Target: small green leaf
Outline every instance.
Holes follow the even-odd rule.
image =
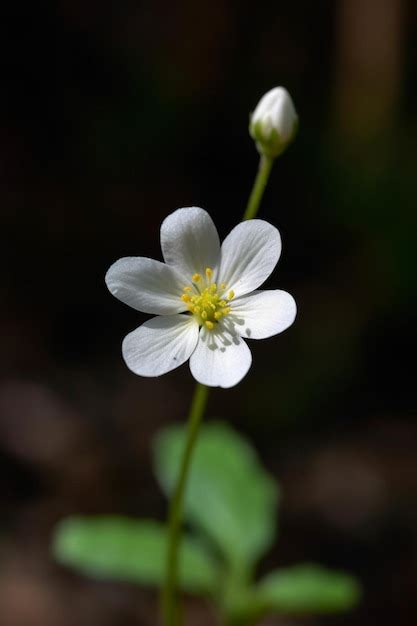
[[[268,612],[291,613],[301,614],[306,613],[327,613],[344,611],[355,607],[360,599],[360,587],[356,579],[345,573],[328,570],[320,566],[311,564],[302,564],[285,569],[275,571],[270,574],[259,583],[256,595],[259,602],[267,608]]]
[[[201,428],[193,456],[184,505],[184,517],[213,541],[236,571],[249,568],[270,546],[274,539],[276,522],[277,486],[261,465],[253,448],[240,436],[226,425],[219,423],[210,423]],[[154,444],[154,461],[156,474],[164,491],[169,495],[173,493],[180,461],[185,443],[185,427],[174,426],[159,433]]]
[[[166,532],[164,526],[154,521],[145,521],[113,516],[104,517],[72,517],[61,522],[56,529],[53,544],[54,555],[58,561],[91,577],[160,586],[163,580],[165,569],[166,547]],[[218,574],[214,562],[196,541],[189,538],[183,537],[180,556],[180,583],[183,589],[191,592],[202,593],[211,592],[215,587]]]

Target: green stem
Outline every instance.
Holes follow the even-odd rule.
[[[274,161],[272,158],[265,155],[261,155],[258,172],[249,198],[245,212],[242,219],[244,220],[253,219],[257,214],[272,167]]]
[[[162,610],[164,626],[180,626],[182,621],[177,596],[178,588],[178,559],[181,536],[182,508],[184,493],[194,446],[202,418],[206,407],[209,388],[198,383],[195,389],[190,409],[187,426],[186,446],[182,458],[179,476],[170,506],[168,522],[168,544],[166,570],[166,575],[162,592]],[[273,163],[273,159],[261,154],[258,172],[242,220],[253,219],[257,214],[270,173]]]
[[[178,479],[170,506],[168,522],[168,544],[166,574],[162,597],[163,618],[165,626],[177,626],[181,623],[177,597],[178,559],[179,552],[182,516],[182,506],[186,483],[194,446],[200,425],[207,403],[209,388],[204,385],[197,383],[194,393],[187,422],[187,429],[186,444],[182,458]]]

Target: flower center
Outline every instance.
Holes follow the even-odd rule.
[[[234,297],[234,293],[231,289],[226,296],[225,293],[227,286],[223,283],[220,284],[219,289],[216,283],[211,282],[213,271],[211,268],[206,268],[204,278],[199,274],[192,275],[192,285],[185,286],[181,298],[187,305],[189,311],[194,315],[201,326],[205,326],[208,330],[212,330],[220,319],[228,315],[231,311],[230,302]]]

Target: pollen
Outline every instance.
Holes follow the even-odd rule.
[[[204,326],[208,330],[213,330],[219,321],[230,313],[231,309],[230,302],[234,296],[233,290],[230,290],[226,297],[225,292],[227,285],[223,283],[218,284],[212,281],[214,272],[212,268],[207,267],[203,275],[196,273],[192,275],[192,286],[188,285],[183,288],[183,293],[180,298],[187,306],[189,313],[193,315],[197,320],[200,326]]]

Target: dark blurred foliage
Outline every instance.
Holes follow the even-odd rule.
[[[127,254],[160,257],[158,238],[161,220],[178,206],[201,205],[212,214],[223,237],[240,218],[255,174],[258,158],[247,132],[248,114],[264,91],[280,83],[290,90],[301,118],[298,140],[276,164],[260,215],[280,227],[284,245],[282,258],[270,284],[294,293],[300,310],[296,324],[283,335],[266,342],[252,342],[254,365],[248,377],[234,390],[212,392],[209,416],[227,418],[254,441],[264,462],[283,487],[279,547],[264,567],[309,559],[353,572],[364,582],[365,598],[358,612],[335,618],[273,621],[269,624],[414,625],[417,619],[417,480],[415,403],[417,198],[417,5],[411,0],[341,0],[337,2],[252,2],[229,0],[202,2],[59,0],[51,3],[6,3],[0,24],[1,70],[0,127],[2,340],[0,402],[0,613],[2,626],[130,626],[155,623],[155,595],[132,587],[85,580],[54,565],[49,553],[51,531],[57,521],[70,513],[123,513],[164,519],[165,505],[150,469],[150,442],[158,427],[185,417],[193,384],[187,366],[160,379],[138,379],[125,368],[120,355],[121,338],[145,319],[110,296],[102,279],[112,261]],[[189,624],[213,624],[213,616],[201,603],[188,602]]]

